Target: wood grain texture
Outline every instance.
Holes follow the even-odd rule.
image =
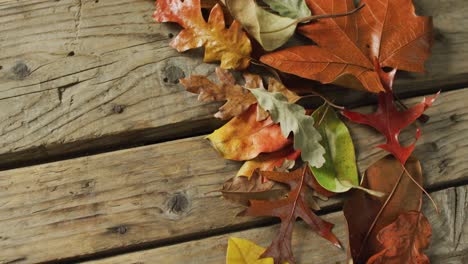
[[[223,160],[201,136],[153,145],[0,172],[0,263],[29,263],[67,259],[111,252],[149,244],[155,246],[208,234],[251,226],[268,220],[259,218],[235,217],[241,208],[222,199],[219,193],[209,192],[220,188],[224,181],[235,175],[241,163]],[[468,89],[443,93],[427,112],[432,118],[423,128],[423,134],[416,149],[416,156],[420,158],[425,176],[425,184],[429,189],[468,182],[468,110],[465,106]],[[385,153],[371,147],[384,139],[364,126],[349,125],[355,139],[361,171]],[[325,202],[321,206],[339,206],[339,199]],[[421,101],[421,97],[405,101],[409,104]],[[402,137],[407,139],[414,131]]]
[[[432,242],[426,253],[434,264],[442,263],[447,264],[463,264],[468,262],[468,186],[451,188],[433,193],[434,199],[442,206],[441,215],[437,214],[427,201],[423,210],[433,228]],[[278,230],[279,226],[275,225],[246,231],[236,232],[171,246],[142,251],[85,263],[90,264],[110,264],[179,263],[203,264],[208,263],[224,263],[228,237],[238,237],[251,240],[260,245],[267,247]],[[325,240],[312,232],[305,224],[301,222],[296,224],[293,236],[293,248],[297,263],[332,264],[346,263],[346,252],[336,248]],[[323,218],[335,224],[333,231],[344,245],[348,245],[347,238],[346,221],[341,211],[324,216]]]
[[[109,146],[122,145],[144,142],[154,142],[208,132],[220,124],[213,121],[211,114],[215,112],[217,104],[203,104],[196,101],[196,96],[185,92],[181,86],[176,83],[178,78],[194,73],[210,74],[215,66],[201,63],[201,50],[180,54],[168,46],[171,37],[177,34],[178,29],[175,25],[156,24],[152,21],[153,1],[145,0],[39,0],[35,1],[4,1],[0,6],[0,107],[0,143],[0,165],[97,149]],[[468,50],[467,7],[462,0],[437,1],[433,0],[415,0],[419,14],[433,15],[436,31],[436,44],[433,50],[433,55],[427,65],[428,75],[401,73],[396,85],[397,91],[404,94],[424,93],[434,89],[447,89],[457,87],[468,82]],[[324,92],[335,95],[338,103],[349,104],[365,101],[371,95],[348,90],[328,89]]]

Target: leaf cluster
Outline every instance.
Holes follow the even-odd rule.
[[[206,21],[202,14],[200,0],[157,0],[153,17],[158,22],[176,22],[182,27],[181,33],[169,44],[180,52],[204,46],[204,62],[220,61],[220,67],[216,69],[216,81],[204,75],[192,75],[179,81],[187,91],[196,94],[201,102],[222,104],[214,116],[228,122],[206,137],[217,152],[226,160],[245,161],[236,176],[226,181],[220,191],[225,199],[247,206],[239,215],[276,217],[282,220],[278,233],[266,250],[248,241],[233,238],[229,241],[227,263],[295,263],[291,241],[295,220],[300,218],[321,236],[336,246],[342,247],[332,231],[333,224],[320,219],[313,210],[320,210],[313,196],[327,197],[350,191],[344,209],[349,231],[349,261],[356,263],[429,263],[422,250],[428,247],[431,231],[430,224],[420,211],[423,193],[428,193],[422,188],[423,178],[420,163],[412,154],[421,132],[417,127],[414,142],[406,147],[400,144],[398,137],[402,130],[412,125],[435,100],[437,95],[427,97],[420,103],[410,107],[395,103],[393,81],[397,70],[421,72],[429,55],[432,42],[432,22],[429,17],[416,16],[412,0],[363,0],[357,5],[350,0],[223,0],[212,8]],[[379,99],[376,111],[369,114],[358,113],[333,104],[331,99],[324,98],[311,87],[304,93],[283,85],[290,79],[290,74],[312,80],[375,93]],[[391,154],[368,167],[363,178],[359,179],[355,151],[351,134],[340,114],[352,122],[370,126],[382,134],[387,142],[377,146]],[[325,103],[316,109],[306,109],[301,102],[308,96],[320,96]],[[294,45],[295,35],[301,35],[313,42],[308,44]],[[243,71],[242,78],[235,78],[230,69]],[[383,67],[389,67],[392,71],[384,71]],[[260,76],[251,72],[263,72]]]

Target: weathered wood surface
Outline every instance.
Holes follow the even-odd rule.
[[[155,246],[221,231],[225,232],[237,228],[243,228],[266,220],[257,218],[235,217],[240,207],[223,200],[218,193],[207,193],[219,188],[224,181],[234,175],[240,163],[222,160],[201,136],[142,147],[0,172],[0,263],[27,263],[49,261],[101,254],[148,244]],[[420,158],[425,176],[425,184],[429,189],[461,183],[468,181],[468,118],[468,110],[465,106],[468,89],[442,93],[434,106],[426,111],[432,118],[423,128],[424,132],[416,150],[416,156]],[[360,169],[364,168],[384,153],[371,147],[383,139],[363,126],[349,125],[356,142]],[[418,102],[422,98],[407,99],[408,104]],[[339,206],[335,200],[324,204],[330,206]]]
[[[426,252],[433,264],[464,264],[468,262],[468,186],[454,187],[433,193],[433,197],[441,206],[441,214],[437,215],[428,201],[425,205],[423,211],[432,225],[433,231],[431,246]],[[85,263],[90,264],[114,264],[123,263],[127,264],[160,263],[224,263],[228,238],[237,237],[249,239],[265,247],[269,244],[278,230],[279,225],[232,233],[165,247],[142,251]],[[298,263],[328,264],[333,263],[346,263],[346,252],[336,248],[325,240],[312,232],[305,224],[301,222],[296,224],[293,236],[293,249]],[[346,221],[341,211],[324,216],[323,218],[335,224],[333,231],[347,248],[347,238]]]
[[[0,164],[4,164],[82,151],[110,146],[143,142],[154,142],[166,139],[187,136],[191,133],[204,133],[216,126],[211,117],[216,105],[212,104],[206,105],[196,102],[196,96],[186,93],[176,82],[178,78],[194,73],[209,73],[215,65],[202,64],[200,52],[178,53],[168,46],[169,39],[178,31],[176,26],[156,24],[152,22],[153,0],[62,0],[58,1],[42,0],[37,1],[3,1],[0,7],[0,121],[2,125],[0,133]],[[468,80],[468,50],[467,7],[464,0],[439,1],[433,0],[415,0],[419,13],[433,16],[436,30],[436,44],[429,62],[427,75],[401,74],[397,85],[400,92],[426,92],[432,89],[462,87]],[[356,91],[342,91],[337,99],[347,101],[356,100]]]

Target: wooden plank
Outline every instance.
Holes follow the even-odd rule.
[[[151,15],[154,8],[152,1],[129,0],[64,0],[58,1],[42,0],[23,3],[7,1],[0,5],[0,92],[0,121],[2,125],[0,132],[0,164],[15,165],[19,162],[118,145],[157,141],[207,132],[218,125],[210,116],[216,109],[216,104],[203,104],[196,101],[196,96],[186,93],[176,82],[178,78],[193,73],[211,73],[215,65],[202,64],[200,50],[181,54],[168,47],[169,40],[178,30],[176,26],[153,23]],[[396,84],[398,93],[409,94],[427,92],[434,89],[450,89],[468,82],[468,52],[467,10],[463,0],[438,1],[434,0],[415,0],[419,13],[433,16],[436,29],[436,44],[429,62],[427,75],[401,74]],[[340,89],[336,102],[349,104],[365,102],[371,95]],[[337,90],[327,87],[324,92],[336,94]]]
[[[442,206],[440,215],[436,214],[428,201],[425,205],[423,211],[428,218],[433,228],[432,242],[426,253],[431,258],[431,263],[462,264],[468,260],[468,202],[468,185],[459,187],[446,189],[433,193],[433,198]],[[227,234],[165,247],[141,251],[94,261],[86,262],[88,264],[155,263],[224,263],[228,238],[237,237],[249,239],[265,247],[269,244],[278,230],[279,225],[260,228]],[[293,248],[297,263],[314,263],[318,264],[341,263],[346,263],[346,252],[338,249],[311,231],[307,226],[300,222],[295,227],[293,237]],[[333,231],[344,245],[348,244],[346,225],[346,221],[342,212],[337,212],[322,217],[335,224]]]
[[[0,172],[0,259],[0,263],[10,262],[25,263],[49,261],[101,254],[146,244],[159,245],[203,234],[250,226],[265,221],[264,219],[235,217],[241,208],[222,199],[219,194],[209,192],[220,188],[223,182],[234,175],[241,163],[223,160],[201,136],[142,147]],[[432,188],[457,184],[468,181],[468,133],[468,110],[465,106],[468,89],[443,93],[427,112],[431,117],[430,121],[425,125],[416,152],[422,163],[425,176],[425,185]],[[361,172],[371,163],[385,153],[372,147],[383,139],[365,126],[349,125],[355,139]],[[339,207],[336,199],[321,205]],[[422,98],[407,99],[408,104],[418,102]]]

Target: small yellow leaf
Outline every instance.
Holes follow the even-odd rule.
[[[250,241],[245,239],[230,237],[228,241],[227,253],[226,258],[226,264],[273,264],[273,258],[265,258],[259,259],[260,255],[265,251],[265,248],[261,247]]]

